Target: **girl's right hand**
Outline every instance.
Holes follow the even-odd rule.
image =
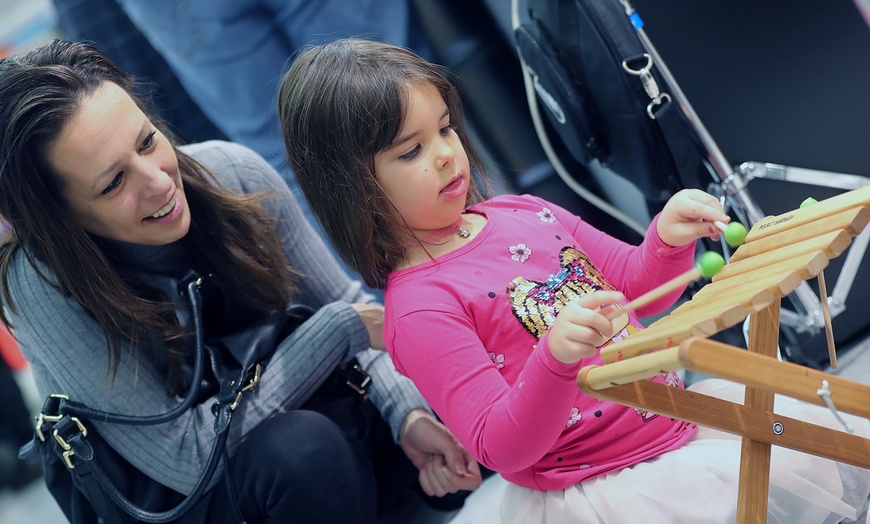
[[[383,338],[384,310],[383,306],[378,304],[371,304],[355,303],[350,305],[356,310],[363,322],[368,332],[370,340],[370,347],[379,350],[386,350]]]
[[[587,294],[568,304],[560,311],[548,334],[549,350],[557,360],[566,364],[573,364],[584,358],[594,355],[597,347],[601,346],[614,336],[612,322],[604,316],[613,304],[621,304],[624,300],[624,294],[614,291],[596,291]]]

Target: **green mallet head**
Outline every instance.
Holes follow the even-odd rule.
[[[818,201],[812,197],[808,197],[800,204],[800,208],[803,208],[808,206],[814,204],[818,203]]]
[[[724,234],[725,241],[732,247],[737,247],[744,244],[747,233],[745,226],[739,222],[735,222],[731,221],[726,227]]]
[[[724,258],[718,253],[714,251],[707,251],[701,255],[696,266],[700,271],[702,276],[708,279],[715,275],[724,267],[725,263]]]

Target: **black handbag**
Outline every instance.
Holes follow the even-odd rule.
[[[196,343],[191,385],[182,402],[167,413],[154,416],[133,416],[94,410],[63,395],[52,395],[46,398],[37,420],[34,439],[20,449],[19,457],[25,459],[40,452],[46,484],[71,524],[102,522],[108,524],[135,522],[164,523],[179,520],[203,498],[217,471],[222,457],[226,459],[226,442],[233,413],[246,392],[257,386],[262,368],[279,340],[310,315],[311,310],[303,306],[294,306],[290,314],[278,313],[260,318],[244,329],[216,340],[204,341],[201,288],[207,280],[192,272],[179,281],[170,279],[181,293],[188,297],[192,314],[190,318]],[[214,446],[201,476],[187,497],[151,479],[128,463],[101,438],[89,421],[97,419],[101,422],[134,426],[162,424],[178,417],[200,400],[207,353],[220,391],[212,408],[216,437]],[[227,467],[223,467],[226,489],[233,495]],[[244,522],[235,506],[236,522]]]

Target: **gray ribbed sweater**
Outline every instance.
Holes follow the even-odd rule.
[[[362,322],[349,302],[370,302],[374,298],[346,275],[302,214],[289,189],[272,167],[253,151],[235,144],[213,141],[181,148],[208,168],[226,186],[239,192],[275,191],[277,196],[264,204],[277,220],[288,259],[303,276],[296,281],[300,291],[295,300],[320,309],[313,317],[280,344],[265,371],[260,384],[235,413],[228,445],[231,455],[246,433],[272,414],[301,406],[336,365],[355,356],[374,378],[369,397],[390,424],[395,438],[404,417],[411,409],[427,405],[411,382],[397,373],[386,353],[368,349],[368,335]],[[146,359],[134,361],[127,345],[123,345],[119,369],[113,383],[108,375],[109,365],[105,338],[100,328],[74,299],[64,296],[37,276],[36,272],[19,250],[10,267],[11,292],[19,314],[10,317],[22,351],[31,363],[39,394],[63,393],[94,408],[128,414],[159,414],[167,411],[178,401],[165,394],[162,377]],[[170,487],[186,494],[194,486],[213,446],[213,417],[208,410],[213,402],[208,400],[171,423],[149,427],[122,427],[92,421],[106,441],[142,472]]]

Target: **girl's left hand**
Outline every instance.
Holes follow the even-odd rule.
[[[480,485],[482,480],[479,465],[446,427],[425,410],[420,409],[409,412],[400,432],[400,445],[414,465],[419,469],[419,482],[426,495],[439,497],[462,490],[476,490]]]
[[[726,215],[718,199],[707,193],[696,189],[684,189],[672,196],[661,211],[657,224],[657,232],[662,241],[671,246],[676,247],[683,246],[698,238],[707,237],[716,240],[721,232],[712,222],[719,221],[727,224],[731,219]]]

